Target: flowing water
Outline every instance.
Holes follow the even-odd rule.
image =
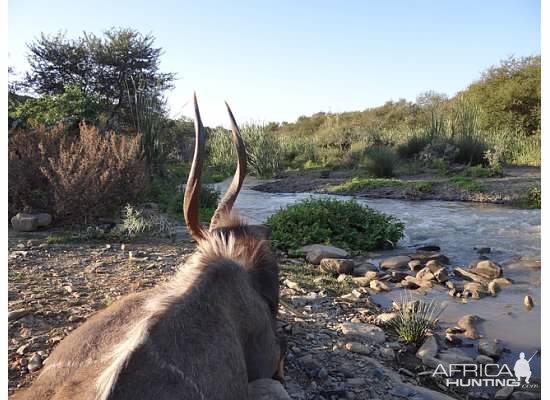
[[[540,257],[540,210],[524,210],[495,205],[440,201],[413,201],[357,198],[358,202],[377,210],[394,216],[406,224],[405,236],[398,245],[403,250],[420,245],[432,244],[440,247],[442,253],[450,257],[452,266],[467,266],[478,257],[473,247],[491,247],[490,258],[498,262],[503,262],[514,256]],[[541,312],[540,269],[505,269],[504,276],[513,280],[514,284],[500,292],[498,296],[466,301],[449,297],[446,290],[433,289],[426,293],[426,297],[435,299],[447,307],[440,318],[443,326],[454,326],[459,318],[466,314],[475,314],[485,319],[482,331],[487,338],[500,338],[511,352],[504,354],[499,361],[512,367],[520,352],[525,352],[527,358],[540,349],[541,333]],[[245,184],[235,205],[243,217],[254,223],[264,222],[272,214],[281,208],[308,197],[318,197],[326,195],[303,193],[265,193],[249,189],[260,182],[249,179]],[[389,305],[393,299],[399,299],[401,291],[394,290],[388,294],[374,296],[375,300],[384,305]],[[540,377],[540,352],[530,363],[534,377]],[[524,309],[523,298],[528,294],[533,297],[535,307],[529,312]],[[224,182],[216,185],[222,194],[229,182]],[[349,200],[350,196],[329,196]]]

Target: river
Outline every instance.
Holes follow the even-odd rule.
[[[357,198],[358,202],[395,217],[405,223],[405,236],[399,243],[397,252],[420,245],[438,245],[443,253],[451,259],[451,266],[467,266],[478,257],[473,247],[491,247],[490,259],[502,263],[514,256],[539,257],[541,248],[540,235],[541,215],[540,210],[525,210],[496,205],[440,201],[415,201]],[[514,284],[500,292],[497,297],[486,297],[479,300],[465,300],[450,298],[445,290],[434,289],[424,295],[429,298],[434,298],[446,307],[440,319],[443,326],[454,326],[461,315],[474,314],[486,319],[482,326],[486,338],[500,338],[511,352],[505,352],[499,361],[512,367],[520,352],[525,352],[527,358],[540,349],[541,335],[541,312],[540,269],[504,269],[504,276],[513,280]],[[337,196],[303,193],[270,193],[255,191],[250,188],[262,182],[248,177],[235,205],[243,217],[254,223],[264,222],[272,214],[281,208],[308,197],[328,196],[348,200],[351,196]],[[375,300],[384,305],[389,305],[392,299],[399,299],[401,291],[395,290],[389,293],[375,296]],[[531,362],[533,377],[540,377],[540,356],[535,356]],[[524,309],[523,298],[528,294],[533,297],[536,306],[529,312]],[[215,186],[223,193],[229,182],[225,181]],[[373,255],[373,261],[378,261],[377,255]]]

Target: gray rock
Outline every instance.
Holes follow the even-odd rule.
[[[356,342],[349,342],[345,344],[345,348],[349,351],[355,353],[363,355],[368,355],[372,352],[372,348],[369,346]]]
[[[382,282],[378,280],[371,280],[369,284],[370,288],[377,291],[391,291],[391,289],[389,286]]]
[[[26,309],[22,309],[20,310],[16,310],[8,312],[8,321],[14,321],[19,319],[29,314],[31,311]]]
[[[480,340],[478,346],[478,350],[480,353],[496,359],[499,358],[503,351],[503,345],[501,341],[497,339],[491,340],[488,339],[484,340]]]
[[[448,281],[449,279],[448,273],[446,269],[447,268],[440,268],[439,270],[435,271],[434,276],[438,283],[444,283]]]
[[[471,273],[472,272],[483,277],[487,279],[492,279],[499,278],[502,274],[502,270],[501,266],[494,262],[490,260],[482,260],[474,263],[471,269]]]
[[[418,271],[422,269],[422,265],[421,261],[417,260],[412,260],[408,262],[408,266],[411,271]]]
[[[393,349],[386,347],[384,347],[380,349],[380,356],[382,359],[387,361],[391,361],[395,359],[395,353]]]
[[[42,359],[40,355],[35,353],[36,354],[33,354],[29,360],[27,367],[30,372],[32,372],[36,371],[42,367]]]
[[[351,338],[356,338],[369,344],[380,344],[384,343],[386,339],[384,331],[380,328],[374,325],[363,323],[357,323],[348,322],[340,324],[340,327],[344,336]]]
[[[444,361],[450,364],[474,364],[474,359],[462,351],[458,349],[449,349],[439,353],[439,358]]]
[[[475,362],[479,364],[485,365],[494,363],[494,360],[490,357],[486,355],[479,355],[475,358]]]
[[[496,392],[495,395],[494,399],[497,400],[505,400],[509,398],[513,392],[514,391],[514,387],[508,386],[504,386],[506,387],[503,387]]]
[[[391,324],[395,321],[396,321],[398,317],[398,313],[382,313],[377,315],[375,320],[377,324],[382,325],[386,325]]]
[[[406,256],[395,256],[384,259],[380,263],[380,268],[385,269],[397,269],[407,267],[408,264],[411,259],[410,257]]]
[[[526,295],[524,299],[524,305],[527,310],[531,310],[534,306],[534,302],[532,297],[530,295]]]
[[[351,260],[345,259],[327,258],[323,258],[320,262],[320,267],[321,271],[330,274],[334,275],[345,274],[351,274],[354,269],[354,262]]]
[[[38,221],[38,226],[41,227],[47,226],[51,224],[52,222],[52,217],[50,214],[46,213],[40,213],[36,214],[33,214],[37,217]]]
[[[318,265],[322,259],[327,258],[348,258],[348,252],[342,249],[336,247],[319,244],[315,244],[302,247],[300,251],[306,253],[306,258],[311,264]]]
[[[362,277],[366,275],[367,273],[372,271],[376,272],[377,270],[376,266],[370,263],[364,263],[362,264],[354,267],[352,274],[357,277]]]
[[[468,314],[460,318],[457,324],[460,328],[464,329],[464,336],[465,336],[471,339],[477,339],[480,337],[479,328],[479,324],[484,320],[480,317],[475,315]]]
[[[19,213],[12,217],[11,220],[12,227],[17,231],[24,232],[35,231],[38,227],[38,218],[32,214],[27,214]]]
[[[472,298],[477,299],[479,299],[489,293],[487,286],[483,284],[476,282],[469,282],[464,285],[464,292],[468,291],[472,296]]]
[[[510,400],[537,400],[541,399],[541,398],[540,394],[531,392],[521,391],[516,391],[515,393],[514,391],[510,397]]]
[[[430,251],[418,251],[414,254],[410,255],[411,260],[418,260],[424,263],[426,263],[433,260],[437,261],[443,264],[449,264],[450,261],[449,258],[442,254],[438,252]]]
[[[472,281],[485,284],[488,284],[490,280],[477,274],[459,267],[456,267],[454,271],[455,275],[457,275]]]
[[[418,279],[424,281],[429,281],[435,279],[435,277],[428,267],[426,267],[417,272],[416,277]]]
[[[271,379],[258,379],[248,384],[248,398],[252,400],[290,400],[291,398],[284,388],[282,384],[278,381]]]
[[[438,351],[438,345],[435,337],[433,336],[428,336],[424,341],[421,347],[420,347],[416,353],[416,357],[420,359],[422,359],[425,357],[434,357],[437,355]]]

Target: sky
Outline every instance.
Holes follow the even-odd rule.
[[[480,77],[481,72],[511,55],[522,56],[540,54],[540,0],[426,0],[298,1],[286,0],[270,1],[104,0],[80,2],[72,0],[13,0],[8,3],[8,64],[21,74],[27,69],[27,44],[44,33],[53,34],[61,31],[76,39],[84,31],[98,34],[111,27],[131,27],[143,33],[150,33],[156,38],[155,46],[162,48],[161,71],[178,73],[175,88],[167,93],[171,116],[192,116],[191,101],[193,91],[197,92],[203,120],[207,126],[229,125],[223,102],[228,100],[238,121],[256,122],[295,121],[300,115],[310,115],[320,111],[329,112],[357,111],[402,98],[412,101],[422,92],[432,90],[452,96]]]

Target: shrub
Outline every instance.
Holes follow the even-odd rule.
[[[135,199],[144,187],[146,166],[140,152],[140,136],[132,137],[118,136],[113,133],[102,135],[97,128],[81,124],[79,138],[62,137],[59,142],[58,156],[50,158],[40,167],[40,171],[48,180],[55,206],[54,212],[58,220],[68,222],[87,223],[97,218],[113,214],[124,204]]]
[[[520,198],[513,202],[514,206],[522,208],[535,209],[541,209],[541,190],[540,186],[533,186],[522,196]]]
[[[234,171],[236,163],[236,157],[231,140],[231,137],[228,131],[222,128],[215,128],[217,129],[210,130],[208,134],[207,146],[208,154],[208,166],[212,169],[225,177],[231,176]]]
[[[59,142],[63,136],[64,126],[60,125],[49,130],[40,129],[35,132],[18,131],[9,138],[8,155],[8,218],[20,212],[52,212],[55,208],[53,193],[47,177],[41,171],[41,167],[47,164],[49,158],[57,159],[59,151]]]
[[[173,237],[175,233],[174,228],[174,224],[165,217],[161,215],[147,215],[142,211],[128,204],[124,209],[124,214],[122,219],[122,223],[118,225],[111,233],[111,235],[127,240],[131,240],[139,237],[146,233],[161,236]]]
[[[296,249],[307,244],[321,243],[341,247],[353,251],[368,251],[392,246],[400,240],[403,235],[404,225],[394,218],[362,205],[353,200],[344,201],[328,198],[314,199],[310,198],[289,206],[272,215],[267,222],[272,228],[272,240],[275,247],[282,250]]]
[[[398,162],[398,158],[391,148],[384,146],[372,146],[367,152],[367,159],[365,163],[365,166],[368,172],[375,177],[386,178],[394,176],[394,170]]]
[[[241,134],[246,145],[248,160],[248,166],[251,173],[260,178],[272,178],[280,171],[283,158],[283,151],[278,138],[272,132],[267,130],[263,125],[253,124],[245,124],[241,129]]]
[[[284,155],[283,150],[278,139],[272,132],[267,130],[263,125],[251,124],[244,124],[241,129],[241,134],[246,146],[248,163],[248,168],[251,174],[261,178],[270,178],[276,175],[281,168]],[[227,177],[232,175],[235,169],[236,163],[236,155],[234,147],[231,140],[231,133],[223,128],[218,128],[211,131],[209,135],[208,141],[209,163],[212,169],[222,174]]]
[[[430,135],[421,133],[414,133],[408,137],[406,141],[397,146],[397,154],[401,157],[405,159],[411,159],[419,155],[427,145],[431,142],[432,138]]]
[[[433,328],[444,308],[437,303],[435,303],[433,299],[429,302],[424,300],[413,300],[412,295],[406,293],[401,295],[401,299],[398,314],[398,318],[392,323],[401,340],[408,343],[420,344],[428,332]]]

